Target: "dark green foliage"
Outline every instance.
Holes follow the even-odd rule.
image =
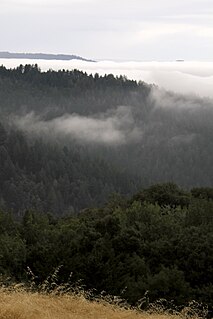
[[[41,139],[30,140],[25,137],[23,133],[11,130],[8,134],[7,140],[4,145],[0,146],[0,177],[1,181],[0,190],[0,203],[1,207],[13,211],[17,214],[24,210],[33,208],[37,210],[46,212],[50,211],[56,214],[65,214],[70,212],[97,204],[103,203],[111,193],[118,192],[126,194],[131,193],[136,190],[139,183],[139,179],[130,175],[115,165],[110,164],[99,155],[90,155],[86,147],[74,144],[66,146],[51,142],[49,144]]]
[[[50,139],[46,136],[40,136],[39,131],[32,136],[26,132],[22,133],[17,127],[12,127],[9,117],[18,116],[24,116],[32,111],[45,120],[49,120],[58,116],[75,113],[86,116],[98,112],[104,112],[110,108],[130,103],[132,91],[137,90],[140,97],[145,97],[149,91],[148,86],[139,85],[134,81],[128,81],[123,77],[116,78],[110,74],[103,77],[95,76],[89,76],[85,73],[76,70],[55,72],[51,71],[41,73],[37,65],[21,65],[15,69],[9,70],[2,66],[0,68],[0,113],[1,117],[0,130],[0,176],[1,180],[0,191],[0,207],[14,211],[18,213],[26,209],[32,209],[55,212],[57,214],[64,214],[80,209],[105,202],[110,194],[117,192],[125,194],[132,194],[141,183],[139,178],[111,159],[112,149],[106,147],[76,143],[73,139],[59,138]]]
[[[201,188],[194,188],[191,190],[192,196],[196,198],[209,199],[213,200],[213,189],[209,187],[203,187]]]
[[[172,299],[178,305],[193,299],[211,304],[213,303],[213,239],[212,235],[213,223],[213,191],[212,187],[213,163],[212,125],[213,121],[212,101],[193,98],[191,102],[196,104],[196,108],[178,107],[187,104],[187,98],[170,93],[166,93],[166,107],[152,99],[152,86],[128,80],[124,77],[91,75],[75,70],[71,71],[41,72],[37,65],[22,65],[15,69],[9,70],[0,66],[0,208],[11,213],[0,213],[0,271],[3,276],[10,276],[19,280],[27,280],[27,266],[36,274],[38,283],[47,277],[54,268],[62,265],[59,273],[61,282],[66,282],[72,272],[71,281],[82,280],[87,288],[95,288],[99,292],[104,290],[108,293],[118,295],[124,290],[123,297],[133,304],[142,298],[147,290],[151,301],[161,298]],[[16,123],[17,117],[23,119],[32,112],[45,126],[48,122],[66,114],[70,115],[74,113],[84,117],[97,117],[110,112],[120,106],[129,107],[136,130],[142,128],[142,135],[135,139],[116,145],[105,145],[79,141],[70,136],[59,136],[54,132],[44,135],[38,130],[32,132],[23,124],[21,130]],[[168,108],[168,100],[178,106]],[[182,189],[183,185],[185,189],[194,187],[190,192]]]
[[[164,206],[168,205],[176,207],[177,206],[182,206],[180,207],[188,206],[190,199],[187,193],[179,188],[178,186],[173,183],[168,183],[166,184],[156,184],[136,195],[133,199],[143,201],[141,202],[146,202],[146,201],[150,202],[154,204],[156,203],[160,205],[160,206]]]
[[[104,204],[111,193],[121,193],[125,195],[131,195],[141,188],[156,183],[172,181],[185,188],[195,187],[192,191],[192,197],[212,198],[212,193],[207,189],[212,186],[213,166],[213,155],[212,132],[213,113],[212,101],[185,97],[165,92],[162,98],[158,100],[153,99],[153,87],[141,82],[127,80],[125,76],[115,77],[111,74],[103,76],[97,74],[93,76],[77,70],[65,71],[66,70],[41,72],[38,65],[21,65],[15,69],[7,69],[3,66],[0,67],[0,189],[0,207],[14,211],[18,214],[25,209],[34,209],[45,212],[50,211],[56,214],[64,214],[95,205]],[[140,137],[114,146],[77,141],[72,135],[58,136],[54,131],[45,135],[38,128],[30,133],[30,127],[16,126],[16,118],[25,119],[30,114],[44,123],[62,116],[77,114],[84,117],[97,117],[113,110],[120,106],[126,107],[130,112],[135,130],[141,130]],[[188,199],[183,191],[169,182],[164,189],[157,185],[150,189],[148,193],[143,191],[136,197],[142,201],[148,200],[152,203],[175,206],[188,206]],[[194,109],[186,104],[195,104]]]
[[[37,277],[36,282],[38,283],[45,279],[52,271],[60,265],[59,282],[66,282],[72,272],[71,283],[81,280],[87,289],[95,288],[99,294],[102,290],[114,295],[120,295],[123,290],[122,297],[133,303],[142,298],[147,290],[150,302],[163,298],[173,302],[177,305],[182,305],[193,300],[211,305],[213,301],[212,297],[213,275],[213,239],[212,234],[213,212],[213,201],[200,198],[193,199],[190,192],[184,191],[173,184],[153,186],[143,190],[143,194],[151,194],[155,188],[159,194],[170,195],[171,188],[187,197],[187,206],[163,204],[153,203],[153,198],[142,201],[136,196],[131,200],[116,196],[102,208],[91,208],[83,211],[78,216],[55,219],[49,215],[27,211],[20,222],[16,223],[10,215],[1,213],[0,217],[1,241],[1,252],[0,257],[1,273],[25,281],[28,266]]]

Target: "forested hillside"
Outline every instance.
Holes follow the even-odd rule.
[[[112,193],[131,195],[141,188],[157,182],[174,182],[186,189],[201,186],[212,186],[213,166],[213,102],[209,99],[203,99],[193,96],[183,96],[163,91],[151,85],[128,80],[123,76],[116,78],[112,75],[101,76],[97,74],[93,76],[76,70],[70,71],[56,71],[41,72],[37,65],[21,65],[15,69],[0,68],[0,206],[6,210],[11,210],[19,214],[30,208],[45,212],[49,211],[59,215],[65,214],[84,208],[100,205],[106,201]]]
[[[54,54],[36,53],[18,53],[4,52],[0,52],[0,58],[3,59],[33,59],[54,60],[74,60],[72,59],[86,61],[94,62],[96,61],[89,60],[76,55],[60,54]]]
[[[14,129],[7,133],[1,128],[2,135],[5,134],[6,141],[1,143],[0,150],[1,153],[0,162],[1,169],[0,174],[1,183],[0,187],[1,201],[1,207],[9,210],[11,209],[16,212],[21,212],[30,207],[40,211],[53,212],[59,214],[64,214],[93,205],[97,205],[104,202],[111,193],[118,192],[129,194],[139,186],[139,179],[110,164],[104,158],[95,153],[91,155],[86,148],[73,143],[72,146],[65,146],[58,143],[48,143],[42,139],[28,140],[24,134]]]
[[[59,267],[59,281],[73,284],[80,280],[86,289],[96,289],[97,293],[105,292],[114,295],[120,295],[131,304],[135,304],[148,290],[150,303],[163,297],[171,304],[182,305],[193,299],[211,305],[213,300],[212,263],[213,192],[212,188],[213,168],[213,101],[195,96],[183,96],[164,91],[152,85],[128,80],[123,76],[116,78],[112,75],[94,76],[75,70],[41,72],[37,66],[24,65],[10,70],[0,66],[0,229],[0,271],[3,281],[27,281],[33,271],[35,284],[41,283],[55,268]]]
[[[211,306],[213,302],[213,238],[212,234],[213,222],[213,188],[194,188],[189,193],[179,188],[174,184],[155,185],[147,189],[142,190],[129,199],[115,196],[104,207],[86,209],[77,216],[55,218],[49,214],[42,214],[31,211],[27,211],[19,222],[13,219],[12,214],[0,213],[0,271],[4,283],[9,284],[14,281],[28,282],[33,279],[35,288],[49,276],[48,283],[48,289],[54,289],[57,285],[66,283],[66,287],[75,287],[75,283],[85,289],[92,289],[94,295],[103,294],[120,295],[131,304],[135,304],[149,291],[142,308],[159,299],[164,299],[162,305],[169,308],[186,305],[193,300]],[[57,267],[57,272],[52,276]]]

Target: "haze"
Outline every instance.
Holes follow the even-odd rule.
[[[51,136],[55,138],[59,135],[65,135],[77,140],[78,141],[83,141],[87,143],[93,143],[113,145],[123,144],[139,140],[142,135],[142,131],[135,123],[135,121],[131,112],[131,108],[121,106],[116,109],[110,110],[107,113],[97,114],[91,117],[85,116],[81,116],[77,114],[65,114],[52,120],[48,121],[43,120],[32,112],[31,113],[21,117],[16,116],[12,117],[12,123],[22,130],[34,135],[41,135]]]

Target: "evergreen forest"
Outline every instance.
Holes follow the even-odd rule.
[[[161,299],[178,306],[185,305],[193,299],[210,307],[213,302],[213,103],[212,99],[191,95],[187,96],[166,91],[153,85],[129,80],[124,76],[89,74],[77,70],[41,71],[37,65],[21,65],[15,69],[0,68],[0,272],[3,282],[13,281],[28,282],[31,274],[37,286],[58,268],[59,284],[73,284],[79,282],[87,289],[92,289],[99,294],[103,293],[120,296],[134,305],[146,294],[151,302]]]
[[[213,179],[213,101],[209,99],[174,94],[145,83],[128,80],[125,76],[115,77],[111,74],[103,76],[86,74],[77,70],[67,71],[66,70],[41,72],[37,65],[21,65],[14,69],[7,69],[2,65],[0,69],[0,208],[21,215],[27,208],[43,212],[50,212],[59,216],[75,212],[88,207],[100,206],[106,202],[111,194],[115,193],[130,196],[141,189],[156,183],[173,182],[187,190],[194,187],[211,187]]]

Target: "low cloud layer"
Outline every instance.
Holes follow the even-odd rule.
[[[101,75],[109,74],[110,73],[116,76],[125,75],[130,79],[152,83],[168,90],[184,94],[191,94],[203,97],[209,97],[213,98],[213,62],[168,62],[123,62],[101,61],[94,63],[75,60],[69,61],[61,61],[31,60],[20,60],[14,59],[10,60],[4,59],[0,59],[0,63],[8,67],[15,67],[21,64],[33,64],[37,63],[43,71],[50,69],[56,70],[63,69],[71,70],[75,68],[91,74],[99,73]]]
[[[175,114],[180,111],[181,111],[183,115],[186,111],[189,111],[195,113],[200,113],[203,109],[205,112],[213,112],[213,100],[208,98],[200,98],[194,95],[174,94],[170,92],[156,87],[151,90],[149,97],[151,104],[156,108],[162,108]]]
[[[18,128],[33,134],[45,134],[53,137],[60,134],[75,139],[75,140],[90,143],[96,143],[112,145],[123,144],[136,141],[142,136],[142,132],[139,128],[135,126],[134,120],[130,108],[121,106],[116,109],[110,111],[106,113],[99,114],[92,117],[81,116],[76,114],[66,115],[47,121],[41,119],[33,113],[28,114],[23,117],[15,117],[11,120]]]

